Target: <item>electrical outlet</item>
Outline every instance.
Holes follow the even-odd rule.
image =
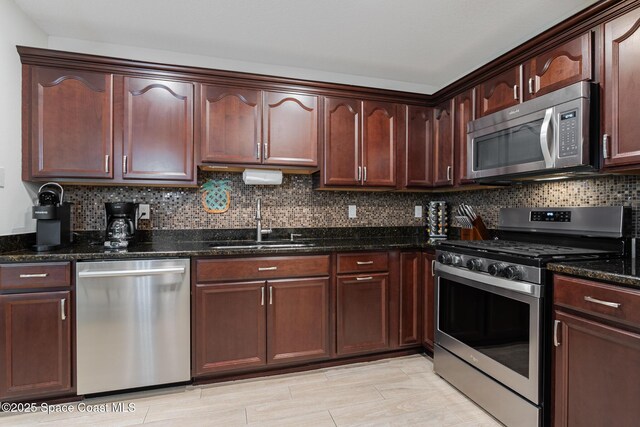
[[[415,218],[422,218],[423,214],[423,210],[422,206],[415,206]]]
[[[355,218],[357,217],[356,210],[356,205],[348,205],[348,218]]]
[[[150,205],[148,204],[139,204],[138,207],[138,215],[139,219],[143,219],[148,220],[150,219]]]

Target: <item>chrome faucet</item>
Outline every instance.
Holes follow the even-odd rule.
[[[256,216],[256,239],[257,243],[262,241],[262,237],[264,234],[268,234],[272,232],[272,229],[262,229],[261,214],[261,199],[257,197]]]

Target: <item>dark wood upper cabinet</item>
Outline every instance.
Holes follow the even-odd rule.
[[[268,280],[267,337],[267,363],[270,364],[327,358],[331,355],[329,324],[329,278],[303,278],[302,279]]]
[[[259,163],[261,155],[260,145],[261,131],[261,91],[231,87],[206,85],[201,85],[201,109],[200,113],[201,123],[201,161],[221,163],[238,163],[243,164]]]
[[[422,335],[422,303],[421,299],[422,289],[421,263],[422,254],[419,252],[404,252],[400,254],[400,294],[399,305],[400,311],[399,346],[420,344]]]
[[[363,101],[363,137],[362,182],[364,186],[385,187],[395,187],[396,181],[395,167],[396,163],[395,153],[396,149],[396,104],[370,101]]]
[[[604,75],[602,79],[604,83],[604,100],[603,105],[604,129],[603,143],[607,145],[607,149],[603,150],[605,167],[614,166],[636,166],[640,164],[640,122],[638,118],[638,99],[640,99],[640,86],[638,82],[640,67],[640,9],[636,9],[620,17],[604,24]]]
[[[72,320],[70,309],[71,303],[70,292],[45,292],[28,294],[0,295],[0,341],[2,349],[0,353],[0,365],[3,375],[0,375],[0,399],[18,399],[42,397],[49,395],[59,395],[72,391],[71,378],[71,324]]]
[[[23,105],[23,120],[30,118],[29,140],[25,142],[24,151],[31,154],[23,163],[23,179],[56,177],[107,179],[113,177],[113,145],[112,122],[113,107],[112,88],[113,74],[33,66],[30,69],[30,101],[24,100],[27,105]],[[23,78],[29,78],[27,73]]]
[[[309,95],[298,95],[275,92],[264,92],[264,113],[263,163],[275,165],[317,166],[318,140],[318,97]]]
[[[454,169],[454,120],[453,99],[434,107],[433,114],[433,159],[434,175],[433,182],[434,186],[445,186],[453,184],[455,170]]]
[[[124,179],[145,179],[179,181],[190,181],[194,179],[193,155],[194,145],[193,128],[194,86],[190,83],[130,77],[124,77],[123,122],[123,162],[122,166]]]
[[[266,283],[262,281],[248,282],[225,283],[212,285],[197,285],[194,296],[195,300],[193,358],[193,376],[266,365]]]
[[[455,185],[461,185],[474,182],[468,178],[467,136],[467,124],[471,121],[475,119],[475,109],[473,97],[474,95],[474,89],[459,94],[454,100],[455,106],[455,120],[454,139],[456,164],[455,169]]]
[[[504,72],[485,81],[476,87],[476,94],[477,100],[476,113],[477,117],[482,117],[500,110],[519,104],[521,101],[521,67],[519,66]]]
[[[344,98],[335,98],[325,97],[324,132],[324,184],[331,186],[354,186],[359,185],[361,179],[361,168],[360,164],[361,154],[361,138],[360,125],[362,114],[362,108],[361,101]]]
[[[435,258],[435,254],[424,253],[422,261],[422,271],[423,275],[422,280],[422,297],[423,301],[422,305],[423,323],[422,330],[423,334],[422,337],[423,346],[429,350],[433,351],[435,328],[434,329],[435,321],[434,282],[434,272],[433,270]]]
[[[432,144],[432,110],[429,108],[410,105],[406,107],[406,117],[405,121],[406,133],[405,149],[403,151],[404,172],[403,183],[403,187],[430,187],[433,185],[432,168],[433,155]]]
[[[525,101],[575,83],[592,78],[592,49],[591,34],[587,33],[580,37],[572,40],[535,57],[524,64],[523,78],[524,88],[524,97]]]

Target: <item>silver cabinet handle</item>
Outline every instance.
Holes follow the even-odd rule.
[[[432,269],[431,274],[433,278],[435,275],[435,264],[436,260],[435,259],[431,261],[431,271]]]
[[[367,169],[366,165],[363,169],[363,181],[366,182],[367,180]]]
[[[534,94],[533,78],[529,78],[528,82],[529,90],[529,94]]]
[[[517,84],[513,86],[513,92],[514,100],[518,100],[519,99],[518,90],[518,86]]]
[[[128,173],[128,159],[126,155],[124,155],[123,158],[123,172],[124,174]]]
[[[169,267],[167,268],[146,269],[132,270],[122,270],[100,271],[84,271],[78,272],[78,277],[98,278],[132,276],[144,276],[153,275],[170,274],[174,273],[183,274],[185,273],[185,267]]]
[[[268,157],[268,144],[269,143],[265,142],[263,144],[263,160],[266,160]]]
[[[614,308],[618,308],[622,305],[621,303],[617,303],[605,301],[594,298],[590,296],[584,296],[584,300],[588,302],[590,302]]]
[[[447,166],[446,177],[447,181],[450,181],[451,179],[451,172],[452,168],[451,166]]]
[[[271,267],[258,267],[258,271],[274,271],[278,269],[278,267],[277,266],[273,266]]]
[[[374,263],[373,261],[357,261],[356,264],[359,265],[370,265]]]
[[[360,166],[358,166],[357,175],[357,181],[360,181],[361,180],[362,172],[362,167]]]
[[[558,320],[554,320],[554,333],[553,337],[554,341],[554,346],[556,347],[560,346],[560,343],[558,339],[558,332],[559,326],[561,322]]]
[[[258,142],[256,144],[256,159],[260,159],[260,148],[261,144],[262,143]]]
[[[374,278],[371,276],[368,276],[364,277],[356,277],[356,280],[359,281],[364,281],[371,280]]]
[[[261,306],[264,306],[265,302],[265,286],[261,287]]]
[[[269,289],[269,304],[272,305],[273,303],[273,286],[270,286]]]
[[[66,320],[66,312],[65,308],[66,298],[62,298],[60,302],[61,308],[61,320]]]
[[[35,273],[33,274],[20,274],[19,277],[22,278],[44,278],[48,276],[48,273]]]
[[[609,136],[608,134],[604,134],[603,136],[602,143],[602,148],[603,158],[605,159],[609,158],[608,147],[608,142]]]
[[[110,155],[108,154],[106,155],[105,156],[105,173],[109,173],[109,168],[110,164],[109,159],[110,161]]]

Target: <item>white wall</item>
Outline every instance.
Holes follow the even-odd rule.
[[[21,65],[15,45],[22,45],[38,47],[47,47],[47,37],[11,0],[0,0],[0,77],[3,84],[0,99],[0,168],[4,168],[5,180],[4,187],[0,187],[0,235],[20,234],[35,231],[35,221],[31,219],[32,200],[35,195],[32,184],[22,183],[21,176]]]

